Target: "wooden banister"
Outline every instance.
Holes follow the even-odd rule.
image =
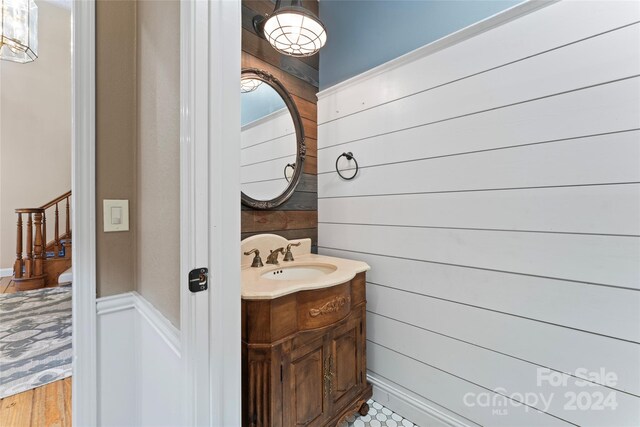
[[[65,245],[70,249],[71,230],[70,215],[70,204],[71,190],[38,208],[24,208],[16,209],[17,219],[16,258],[14,265],[14,278],[21,280],[37,279],[41,280],[46,275],[45,264],[47,257],[47,245],[51,246],[47,239],[47,227],[46,210],[54,207],[54,238],[53,243],[54,257],[59,259],[63,248],[62,237],[67,239]],[[65,233],[61,237],[60,232],[59,203],[65,201]],[[26,217],[26,235],[24,234],[23,225]],[[70,251],[65,251],[65,256],[70,256]]]
[[[70,191],[66,193],[65,193],[40,207],[40,209],[47,209],[62,201],[71,197],[72,192]]]

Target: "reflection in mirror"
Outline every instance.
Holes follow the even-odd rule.
[[[296,130],[291,112],[278,92],[269,84],[253,78],[245,78],[241,82],[241,189],[244,194],[256,200],[267,201],[274,199],[283,194],[287,189],[295,171],[296,157],[298,151]]]

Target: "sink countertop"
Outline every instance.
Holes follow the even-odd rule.
[[[295,260],[290,262],[280,261],[280,265],[267,265],[259,268],[243,267],[241,271],[241,298],[250,300],[272,299],[300,291],[325,288],[347,282],[354,278],[356,274],[370,270],[370,266],[364,262],[313,254],[295,255]],[[276,270],[298,266],[310,266],[328,264],[337,267],[335,271],[327,274],[320,278],[311,280],[278,280],[263,278],[263,274]]]

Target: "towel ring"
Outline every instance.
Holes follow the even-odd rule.
[[[352,152],[343,152],[336,160],[335,166],[336,170],[336,171],[341,178],[345,180],[350,180],[354,179],[357,174],[359,169],[359,165]],[[353,160],[355,163],[356,168],[354,173],[351,177],[347,177],[343,176],[338,168],[338,163],[341,157],[345,157],[348,160]]]
[[[293,176],[294,171],[295,173],[295,163],[288,163],[284,168],[284,176],[286,181],[289,182],[292,180],[287,176],[287,168],[289,168],[289,167],[293,170],[292,175]]]

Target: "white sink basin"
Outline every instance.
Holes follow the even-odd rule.
[[[310,265],[306,265],[284,266],[279,268],[262,274],[261,278],[272,280],[313,280],[321,278],[337,270],[336,265],[326,264],[314,264]]]

